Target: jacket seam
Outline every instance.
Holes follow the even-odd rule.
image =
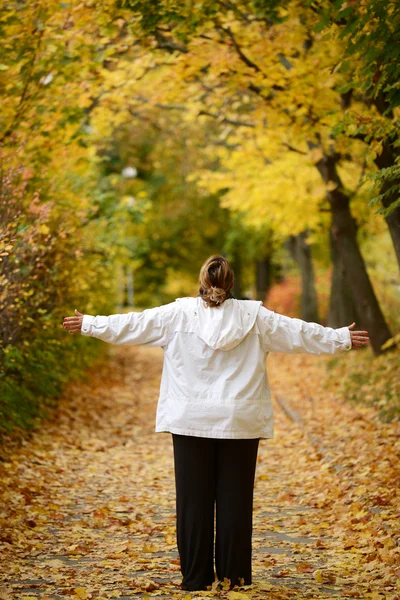
[[[174,426],[166,425],[158,425],[156,428],[156,432],[162,432],[159,430],[168,430],[173,429],[178,430],[184,432],[188,432],[199,433],[203,434],[206,432],[212,433],[216,432],[225,433],[242,434],[244,430],[220,428],[213,427],[212,430],[208,429],[200,430],[202,429],[195,429],[188,427],[182,428]],[[259,430],[260,435],[265,435],[265,427]],[[256,438],[260,436],[255,435]],[[271,423],[272,425],[272,418]]]
[[[225,400],[233,401],[248,402],[249,400],[255,402],[267,400],[271,400],[270,391],[270,386],[265,387],[266,394],[255,398],[252,396],[248,396],[241,398],[236,397],[222,398],[218,396],[215,397],[215,400],[211,398],[219,407]],[[202,398],[198,398],[197,400],[193,400],[193,396],[188,397],[186,396],[178,396],[162,395],[159,400],[183,400],[190,404],[197,404],[203,400],[208,401],[208,399]]]

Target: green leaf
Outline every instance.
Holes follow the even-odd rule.
[[[329,25],[330,21],[330,13],[325,13],[325,14],[318,23],[314,26],[314,30],[316,33],[320,33],[323,29]]]
[[[355,84],[353,81],[341,86],[338,90],[339,94],[343,94],[355,88]]]

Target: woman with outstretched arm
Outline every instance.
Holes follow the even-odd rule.
[[[353,331],[355,324],[335,329],[278,314],[264,307],[260,301],[238,300],[232,297],[234,275],[230,264],[223,256],[215,255],[206,260],[200,271],[198,297],[179,298],[172,303],[138,312],[105,316],[91,316],[75,311],[75,316],[65,317],[63,325],[69,332],[98,338],[108,343],[159,346],[164,350],[164,364],[156,416],[156,432],[172,433],[176,487],[177,541],[183,579],[181,589],[192,590],[207,589],[214,581],[214,503],[216,507],[215,566],[217,580],[229,579],[232,586],[240,583],[248,586],[252,581],[251,559],[253,492],[259,439],[273,438],[273,413],[265,360],[270,351],[295,353],[332,354],[365,346],[369,340],[367,331]]]

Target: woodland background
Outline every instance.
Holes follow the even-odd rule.
[[[376,404],[384,420],[398,419],[400,382],[398,377],[400,229],[400,77],[400,4],[384,0],[313,1],[245,0],[224,1],[118,0],[71,2],[9,0],[0,13],[0,165],[0,430],[5,434],[36,426],[56,403],[66,381],[78,377],[106,348],[99,343],[65,335],[61,319],[76,309],[89,314],[107,314],[159,305],[182,295],[196,295],[198,268],[210,253],[224,253],[232,263],[236,274],[235,297],[260,298],[272,310],[338,328],[356,322],[357,328],[369,330],[372,347],[358,352],[349,369],[341,357],[329,363],[333,378],[342,380],[343,394],[352,400]]]

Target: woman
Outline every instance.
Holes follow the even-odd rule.
[[[114,344],[135,344],[161,346],[164,351],[164,363],[156,419],[156,432],[171,432],[173,440],[176,491],[177,541],[183,578],[182,588],[188,590],[204,590],[214,582],[213,550],[214,542],[214,502],[216,506],[215,566],[217,578],[222,581],[226,578],[233,584],[251,584],[251,553],[253,490],[259,440],[273,438],[273,414],[265,361],[269,351],[323,353],[334,353],[364,346],[368,343],[367,331],[349,331],[356,325],[334,329],[277,314],[267,309],[258,301],[235,300],[231,295],[234,279],[232,268],[224,257],[216,255],[209,258],[202,266],[199,278],[200,288],[198,298],[180,298],[169,304],[135,313],[96,317],[79,313],[64,319],[64,326],[69,332],[92,336]]]

